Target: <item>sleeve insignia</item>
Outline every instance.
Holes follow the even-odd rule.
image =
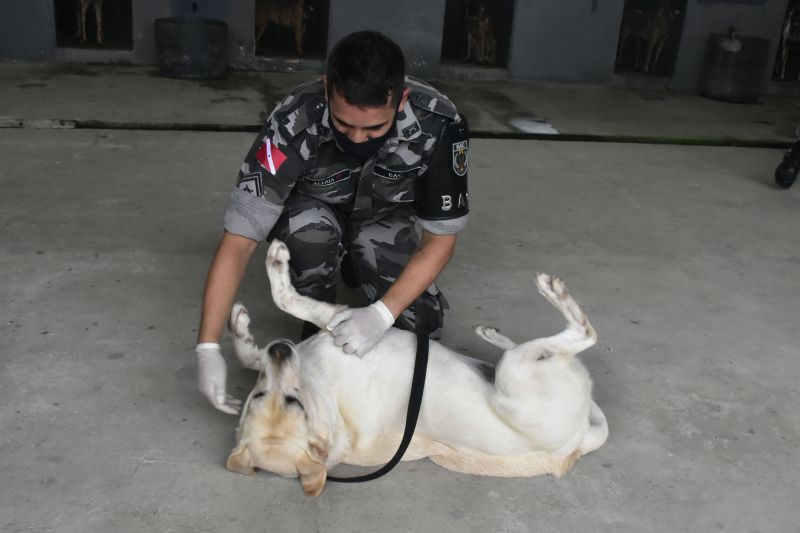
[[[459,176],[465,176],[468,170],[468,141],[465,140],[452,144],[452,161],[454,173]]]

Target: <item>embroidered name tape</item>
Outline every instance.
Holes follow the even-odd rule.
[[[323,187],[332,185],[346,180],[351,177],[351,169],[345,169],[323,178],[317,178],[307,177],[303,179],[313,187]]]
[[[412,173],[416,174],[420,167],[418,166],[407,169],[399,170],[395,170],[384,167],[383,166],[375,165],[373,172],[374,174],[387,179],[392,180],[400,180],[412,174]]]

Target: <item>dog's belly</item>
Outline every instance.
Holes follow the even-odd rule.
[[[343,355],[341,349],[334,346],[330,336],[323,334],[313,337],[304,352],[304,364],[309,364],[329,387],[351,436],[352,456],[381,456],[382,452],[375,448],[386,448],[387,436],[402,434],[405,422],[416,348],[415,335],[392,328],[378,346],[361,358]],[[487,381],[460,356],[436,342],[431,342],[425,390],[416,433],[419,437],[459,448],[466,448],[493,455],[517,455],[532,451],[532,440],[507,423],[492,407],[493,385]],[[394,450],[386,450],[385,455],[391,456]]]

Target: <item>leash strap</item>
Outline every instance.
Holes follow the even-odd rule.
[[[420,298],[416,301],[415,310],[415,329],[417,341],[416,355],[404,433],[398,449],[389,462],[379,469],[369,474],[345,478],[333,476],[326,477],[330,481],[345,483],[366,482],[380,477],[392,470],[400,461],[411,441],[414,433],[421,405],[425,383],[429,349],[429,329],[426,318],[426,303]]]

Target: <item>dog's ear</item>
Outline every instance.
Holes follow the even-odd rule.
[[[241,443],[241,442],[230,454],[226,462],[226,468],[231,471],[246,475],[255,475],[255,469],[253,466],[252,458],[246,443]]]
[[[319,461],[324,464],[328,458],[328,447],[325,439],[320,436],[313,436],[309,438],[309,446],[312,456],[313,460]]]
[[[300,481],[304,491],[309,496],[318,496],[323,490],[327,477],[327,471],[324,463],[313,458],[309,454],[297,466]]]

